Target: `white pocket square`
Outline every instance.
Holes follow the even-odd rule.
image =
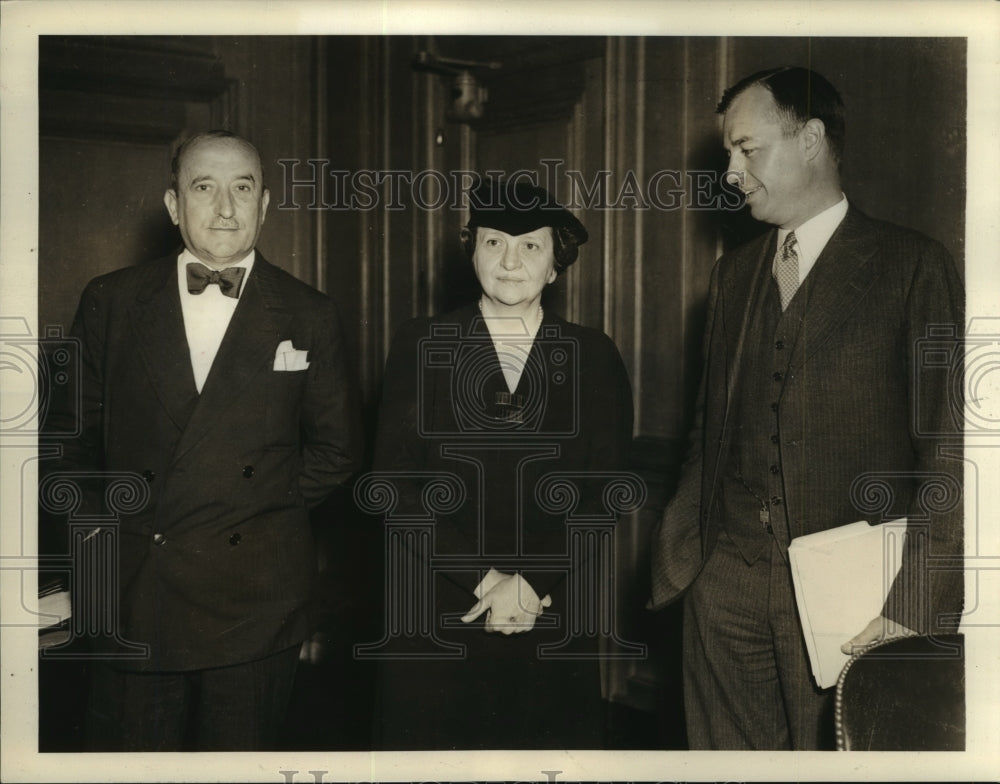
[[[275,371],[299,371],[307,369],[309,366],[307,359],[308,352],[305,350],[295,349],[290,340],[285,340],[278,345],[275,355],[273,369]]]

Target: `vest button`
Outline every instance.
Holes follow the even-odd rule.
[[[782,381],[783,377],[783,374],[779,371],[773,373],[773,377],[774,381],[778,382]]]
[[[784,342],[781,340],[779,340],[775,342],[775,349],[779,350],[783,350],[785,346]]]
[[[782,503],[782,498],[776,496],[772,498],[770,502],[772,506],[780,506]]]
[[[243,467],[242,473],[243,477],[248,479],[254,477],[255,470],[252,465],[248,465]]]
[[[773,412],[777,412],[779,409],[779,404],[776,402],[772,402],[774,403],[771,403],[770,407]]]
[[[780,471],[780,467],[777,465],[773,464],[774,465],[771,465],[769,470],[773,474],[777,475]]]
[[[229,538],[229,542],[231,546],[236,546],[240,544],[241,540],[241,535],[238,531]]]
[[[778,444],[780,441],[780,437],[775,434],[770,437],[770,439],[773,444]]]

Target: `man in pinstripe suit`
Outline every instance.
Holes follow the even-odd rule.
[[[779,68],[749,76],[725,91],[717,111],[724,115],[724,144],[730,155],[730,181],[739,183],[754,218],[772,225],[773,230],[720,258],[711,280],[705,346],[705,369],[696,422],[678,491],[664,512],[653,553],[653,607],[661,607],[685,591],[684,664],[685,708],[691,749],[816,749],[833,747],[831,692],[813,683],[795,605],[787,552],[790,539],[866,518],[873,522],[910,514],[911,526],[902,568],[880,615],[846,644],[863,645],[890,635],[954,628],[963,602],[961,573],[929,571],[924,557],[962,554],[960,402],[950,397],[943,377],[920,368],[919,344],[931,325],[949,325],[962,334],[963,291],[952,261],[941,245],[918,233],[868,218],[849,204],[840,187],[839,165],[844,136],[844,109],[837,91],[820,75],[802,68]],[[867,516],[857,501],[857,480],[873,473],[891,476],[892,508]],[[950,508],[928,514],[916,507],[920,486],[943,477],[955,493]],[[940,434],[951,433],[952,451]]]

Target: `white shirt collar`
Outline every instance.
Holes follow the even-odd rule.
[[[842,200],[811,218],[794,230],[798,246],[799,264],[799,283],[803,282],[831,237],[848,212],[848,201],[842,193]],[[789,231],[784,229],[778,229],[777,247],[781,248]]]
[[[200,295],[192,295],[187,288],[186,264],[200,261],[186,249],[178,255],[177,265],[181,309],[196,388],[201,393],[240,299],[223,295],[219,286],[209,285]],[[240,266],[247,270],[243,277],[242,290],[248,278],[256,255],[252,250],[248,255],[232,266]]]

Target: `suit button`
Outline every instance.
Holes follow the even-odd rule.
[[[772,474],[776,475],[781,472],[780,471],[780,467],[776,464],[772,464],[769,469]]]
[[[154,471],[148,469],[143,471],[142,475],[144,479],[147,483],[151,483],[155,478],[156,475]]]
[[[160,546],[164,545],[166,542],[166,538],[164,534],[160,533],[156,533],[153,537],[153,541],[155,545]]]
[[[769,524],[768,524],[766,528],[767,533],[769,534],[773,534],[773,526]]]
[[[780,371],[773,373],[773,377],[772,375],[774,381],[778,382],[782,381],[783,377],[783,374]]]
[[[243,467],[242,474],[244,478],[251,478],[254,476],[255,470],[252,465],[247,465]]]
[[[773,412],[777,412],[779,409],[779,405],[777,402],[773,402],[770,406],[770,407]]]
[[[232,534],[229,540],[230,545],[235,547],[240,544],[241,540],[241,534],[237,532],[237,533]]]
[[[775,344],[775,349],[779,350],[783,350],[785,346],[784,342],[782,340],[778,340]]]
[[[778,444],[780,441],[780,437],[777,435],[773,435],[769,438],[773,444]]]

